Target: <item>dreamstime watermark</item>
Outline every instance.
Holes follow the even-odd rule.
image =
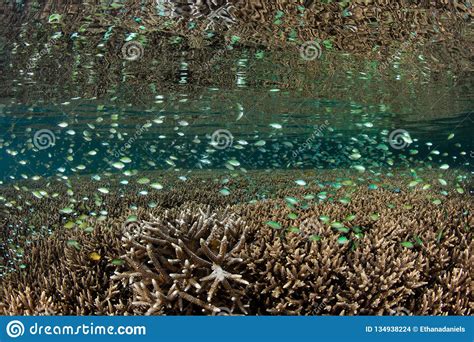
[[[52,46],[55,45],[58,39],[51,39],[50,41],[46,43],[45,47],[33,56],[26,66],[26,70],[29,71],[35,68],[36,67],[39,60],[46,55],[49,54]]]
[[[210,69],[225,53],[227,51],[224,49],[220,49],[222,50],[218,50],[209,61],[204,63],[199,69],[201,69],[201,71],[206,71]]]
[[[397,129],[390,132],[388,139],[389,145],[394,149],[399,150],[403,149],[407,147],[413,142],[408,131],[407,131],[403,129]]]
[[[233,9],[234,11],[236,7],[229,3],[226,3],[225,5],[215,10],[213,10],[208,15],[207,13],[206,18],[210,21],[205,30],[210,30],[208,29],[214,30],[215,23],[223,23],[228,29],[237,22],[236,18],[232,13]]]
[[[319,43],[318,43],[314,41],[307,41],[300,46],[299,50],[301,58],[305,60],[306,61],[312,61],[320,58],[322,54],[322,49]]]
[[[379,67],[380,71],[382,71],[390,66],[394,61],[398,57],[409,50],[410,46],[417,42],[415,40],[421,36],[417,32],[413,32],[408,39],[405,40],[398,48],[396,52],[392,54],[385,60],[380,62]],[[434,32],[437,32],[436,35],[441,33],[445,30],[437,24],[438,20],[435,18],[441,18],[440,13],[438,9],[429,9],[429,15],[434,19],[432,28]],[[468,27],[469,21],[459,21],[455,24],[456,26],[454,31],[457,35],[461,36],[463,31]],[[431,41],[423,45],[423,48],[426,52],[432,48],[432,43],[438,41],[438,39],[434,38]]]
[[[300,227],[300,232],[302,236],[309,239],[312,237],[316,236],[320,237],[322,233],[321,227],[322,228],[323,227],[316,218],[310,217],[301,222]]]
[[[143,56],[144,52],[144,50],[143,46],[140,42],[134,41],[128,41],[123,45],[121,50],[123,58],[129,61],[134,61],[139,59]]]
[[[155,0],[156,4],[156,8],[158,15],[168,17],[172,16],[174,12],[173,7],[172,8],[173,4],[168,0]]]
[[[233,315],[230,309],[226,307],[219,307],[218,309],[220,310],[216,311],[218,310],[213,310],[211,315],[214,316],[231,316]]]
[[[25,330],[23,323],[17,320],[13,320],[8,323],[6,327],[6,332],[8,336],[12,338],[16,338],[21,336],[24,334]]]
[[[171,0],[155,0],[158,15],[168,17],[182,17],[183,7],[187,5],[186,13],[187,11],[192,19],[206,18],[209,22],[203,31],[214,30],[215,24],[223,24],[228,28],[237,22],[237,19],[233,13],[237,9],[231,2],[227,2],[219,7],[215,8],[219,3],[216,1],[212,1],[212,6],[203,6],[189,2],[188,3]],[[205,7],[206,11],[203,11],[203,7]]]
[[[143,231],[143,226],[138,222],[134,220],[128,220],[124,222],[123,221],[121,229],[122,233],[123,236],[128,239],[132,239],[141,238]]]
[[[136,130],[134,136],[128,139],[128,141],[121,147],[117,150],[114,150],[113,153],[116,158],[120,158],[120,157],[124,152],[125,150],[130,149],[134,142],[141,137],[144,133],[148,131],[148,130],[152,125],[153,124],[149,121],[148,120],[145,124],[136,126]]]
[[[314,143],[315,139],[322,136],[325,129],[329,128],[329,122],[327,119],[323,124],[318,126],[316,124],[315,129],[312,134],[303,144],[299,146],[297,150],[293,152],[293,157],[296,158],[299,154],[308,149],[310,149],[312,144]]]
[[[42,129],[37,131],[36,131],[33,137],[33,145],[39,150],[43,150],[55,145],[56,138],[54,133],[50,130],[46,129]]]
[[[382,71],[390,66],[390,65],[395,59],[398,56],[405,52],[413,42],[416,37],[416,33],[415,32],[408,40],[401,44],[396,53],[395,53],[391,55],[385,60],[381,62],[379,66],[379,70]]]
[[[389,314],[392,316],[410,316],[412,315],[410,311],[407,309],[403,307],[397,307],[393,309],[391,309],[389,310]]]
[[[122,336],[127,335],[132,336],[136,335],[143,336],[147,334],[147,330],[145,326],[114,326],[94,325],[94,323],[73,325],[40,325],[37,323],[32,324],[27,330],[20,320],[13,320],[8,323],[6,327],[6,334],[12,338],[17,338],[27,333],[34,336],[51,335],[61,336],[76,335],[120,335]]]
[[[243,314],[239,314],[233,313],[231,309],[227,307],[218,307],[217,310],[213,310],[212,314],[210,315],[215,316],[244,316]]]
[[[217,129],[219,130],[214,131],[212,135],[211,136],[211,142],[210,144],[215,148],[221,150],[223,150],[227,148],[232,146],[234,138],[232,134],[229,130],[221,129]]]
[[[325,299],[320,302],[320,303],[315,306],[311,313],[313,315],[319,315],[324,310],[326,306],[325,301],[326,303],[326,299]]]

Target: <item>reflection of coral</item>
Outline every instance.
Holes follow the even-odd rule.
[[[139,233],[125,234],[124,245],[128,250],[125,259],[132,270],[116,274],[113,279],[132,284],[134,293],[134,312],[150,314],[183,312],[192,313],[199,309],[209,312],[219,312],[218,307],[232,305],[233,311],[236,306],[242,312],[247,312],[243,303],[244,287],[249,283],[242,278],[241,272],[244,267],[241,258],[237,257],[245,242],[245,230],[243,222],[225,211],[211,214],[209,206],[206,211],[189,209],[189,208],[178,213],[170,211],[165,212],[164,217],[141,222]],[[150,263],[154,269],[147,268]]]
[[[206,28],[206,30],[210,29],[214,29],[216,24],[222,25],[228,28],[237,22],[233,12],[236,10],[234,4],[226,0],[200,1],[189,1],[185,3],[169,0],[156,0],[159,13],[165,16],[177,18],[200,19],[206,19],[209,23]]]

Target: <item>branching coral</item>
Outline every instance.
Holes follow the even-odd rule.
[[[163,313],[195,313],[201,310],[208,312],[218,312],[220,307],[231,307],[245,313],[245,287],[249,284],[242,276],[246,266],[238,255],[245,243],[246,235],[246,223],[225,211],[212,213],[209,206],[206,210],[189,208],[178,211],[167,210],[162,217],[151,217],[151,220],[141,222],[138,229],[126,231],[123,240],[128,251],[124,258],[131,269],[127,272],[119,272],[112,278],[132,285],[134,294],[134,313],[158,314]]]
[[[103,202],[111,213],[114,205],[117,217],[108,217],[102,221],[87,221],[94,231],[88,233],[77,227],[70,229],[58,228],[47,236],[32,235],[33,242],[23,247],[25,251],[20,264],[15,260],[10,260],[16,271],[0,279],[0,312],[6,314],[146,314],[150,315],[217,314],[221,310],[231,314],[268,315],[305,315],[322,314],[345,315],[378,314],[389,315],[399,312],[424,315],[470,315],[474,306],[472,295],[472,229],[474,222],[472,199],[468,195],[455,192],[444,198],[441,206],[432,202],[435,192],[418,189],[391,191],[394,186],[401,187],[399,181],[390,179],[376,191],[360,185],[325,189],[325,195],[334,199],[350,196],[350,201],[331,201],[309,196],[320,191],[319,186],[308,186],[298,193],[287,187],[288,177],[260,177],[261,186],[271,188],[276,198],[243,203],[253,195],[236,195],[241,204],[228,206],[228,197],[219,202],[218,197],[202,202],[183,201],[183,206],[146,208],[142,205],[133,211],[112,197]],[[244,190],[249,184],[239,178],[232,185]],[[166,202],[169,194],[156,194],[154,200]],[[97,260],[89,258],[94,251],[102,257]],[[15,220],[10,217],[5,220],[9,227]],[[278,225],[267,225],[266,221],[276,221]],[[192,195],[182,194],[179,202]],[[62,208],[67,204],[60,202],[54,204]],[[182,186],[179,191],[193,193]],[[115,264],[110,261],[121,257]]]
[[[352,196],[350,204],[324,203],[304,208],[295,219],[288,219],[288,214],[298,208],[289,209],[286,203],[279,201],[260,202],[252,206],[246,205],[233,208],[253,229],[252,244],[248,244],[243,255],[252,271],[252,277],[248,278],[251,284],[254,302],[263,303],[256,314],[336,314],[340,315],[373,314],[391,315],[401,307],[414,314],[450,314],[465,315],[470,313],[474,301],[469,291],[473,277],[469,272],[472,262],[472,203],[460,201],[455,198],[445,199],[443,211],[427,200],[425,192],[404,193],[358,189]],[[280,222],[282,229],[270,229],[262,223],[268,220]],[[402,242],[412,240],[408,248],[402,246]],[[326,223],[319,218],[324,216],[331,219]],[[300,229],[281,231],[290,227]]]
[[[120,297],[128,291],[122,292],[118,285],[109,281],[115,267],[109,263],[110,259],[119,254],[119,248],[118,239],[115,232],[108,230],[105,226],[100,226],[91,234],[58,230],[46,239],[39,240],[33,243],[23,262],[25,269],[19,269],[0,285],[0,313],[8,315],[77,315],[100,314],[105,315],[126,313],[128,304],[125,294],[125,301]],[[97,253],[101,260],[91,260],[90,253]]]

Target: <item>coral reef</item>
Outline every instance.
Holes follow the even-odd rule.
[[[27,315],[99,315],[122,314],[127,312],[128,301],[126,289],[119,289],[118,284],[113,284],[108,280],[116,268],[109,262],[120,254],[120,247],[118,231],[112,226],[108,226],[97,226],[92,234],[81,231],[73,232],[58,229],[51,235],[31,242],[22,264],[18,266],[17,271],[9,275],[8,281],[1,282],[0,299],[0,313],[8,315],[16,314]]]
[[[290,211],[283,205],[261,203],[253,207],[245,206],[238,213],[247,219],[250,226],[261,226],[252,243],[247,246],[245,258],[255,277],[250,279],[251,292],[257,295],[257,302],[263,302],[268,314],[312,314],[353,315],[357,314],[386,315],[395,313],[401,307],[415,315],[443,315],[447,314],[468,315],[472,311],[473,298],[470,292],[472,256],[472,204],[455,199],[445,202],[443,209],[438,209],[424,198],[424,194],[397,194],[386,192],[374,193],[360,189],[353,196],[349,206],[328,204],[311,207],[292,223],[287,217]],[[288,232],[282,236],[281,232],[265,228],[261,222],[267,219],[282,222],[282,227],[301,226],[303,231]],[[330,216],[334,222],[344,222],[343,227],[336,224],[322,224],[319,218],[324,215]],[[344,220],[351,213],[357,213],[356,218],[350,221]],[[403,241],[417,241],[405,248]],[[378,212],[379,219],[371,218],[373,212]],[[403,203],[413,203],[413,207],[404,206]],[[388,203],[396,204],[394,208],[387,207]],[[316,239],[307,238],[311,232]],[[317,222],[308,225],[308,220]],[[315,229],[309,232],[303,230]]]
[[[238,307],[243,313],[247,312],[242,301],[243,291],[242,286],[249,284],[240,274],[245,267],[241,258],[236,257],[245,243],[245,224],[227,211],[212,214],[209,206],[205,211],[201,209],[193,210],[184,208],[177,211],[166,211],[162,219],[154,218],[150,221],[144,221],[139,224],[126,225],[123,240],[127,253],[124,257],[131,271],[118,273],[111,278],[115,280],[122,280],[133,288],[134,295],[133,304],[135,314],[185,313],[190,314],[196,313],[196,306],[208,312],[220,312],[219,307]],[[151,270],[147,265],[153,266]]]
[[[217,315],[221,314],[268,315],[388,315],[409,313],[416,315],[471,315],[474,303],[471,291],[473,204],[471,195],[462,191],[452,191],[440,202],[436,201],[441,185],[431,187],[407,187],[404,177],[375,177],[379,187],[345,177],[344,171],[338,171],[317,174],[318,181],[303,187],[290,186],[296,173],[253,174],[249,177],[235,178],[226,185],[233,189],[248,189],[228,196],[220,196],[216,172],[210,177],[204,173],[194,183],[163,181],[169,189],[153,194],[146,200],[134,195],[119,196],[119,188],[105,196],[98,209],[76,206],[77,219],[88,210],[108,210],[109,216],[79,218],[74,225],[63,226],[69,218],[51,213],[51,208],[64,208],[68,202],[67,195],[36,202],[29,207],[22,199],[4,220],[15,231],[22,231],[14,242],[25,250],[19,257],[8,245],[3,257],[14,266],[14,271],[0,277],[0,312],[7,315],[87,314],[120,315]],[[34,222],[51,229],[27,235],[28,229],[16,229],[13,224],[28,227],[27,211],[38,212],[45,211],[44,203],[50,206],[49,214]],[[77,198],[90,198],[91,187],[84,181]],[[315,179],[314,173],[302,172],[298,177]],[[4,197],[14,196],[16,190],[1,191]],[[146,205],[151,199],[159,204],[151,208]],[[175,206],[165,205],[170,199]],[[425,180],[433,176],[427,173]]]

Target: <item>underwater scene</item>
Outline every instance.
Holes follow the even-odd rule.
[[[473,14],[471,1],[375,0],[334,1],[308,0],[0,0],[0,315],[472,315],[474,195],[474,47]]]

